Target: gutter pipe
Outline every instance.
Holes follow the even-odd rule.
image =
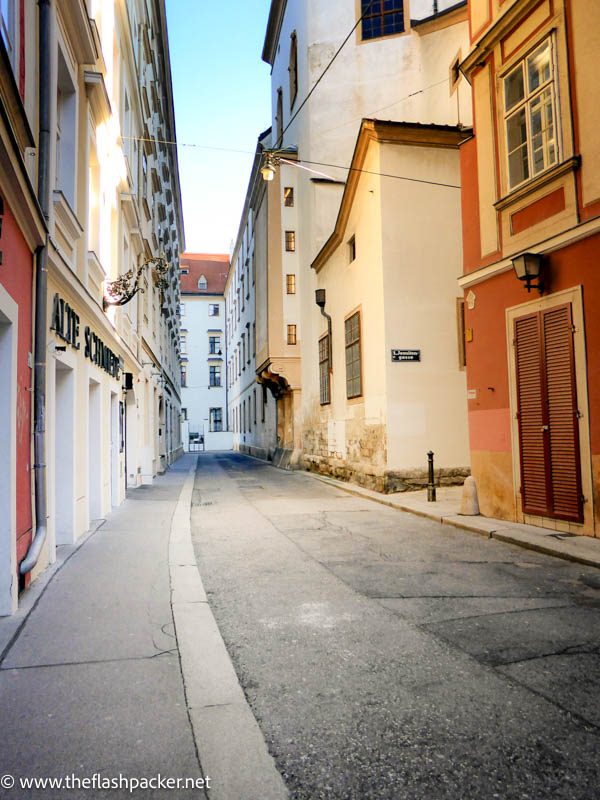
[[[25,558],[20,562],[19,571],[24,576],[35,567],[47,537],[48,526],[46,468],[45,414],[47,339],[46,334],[48,238],[47,233],[45,245],[38,250],[36,263],[35,304],[34,404],[34,464],[36,532]],[[51,132],[50,127],[51,105],[51,0],[38,0],[39,12],[39,139],[38,162],[38,199],[47,224],[49,220],[50,198],[50,152]]]

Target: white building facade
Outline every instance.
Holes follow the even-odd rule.
[[[270,143],[270,129],[260,136],[239,229],[232,256],[231,267],[225,289],[227,334],[227,371],[229,427],[233,433],[233,449],[264,459],[273,460],[277,450],[276,431],[276,401],[266,381],[258,382],[256,372],[257,315],[256,310],[257,282],[256,261],[266,258],[267,195],[260,171],[262,149]]]
[[[34,5],[8,1],[1,6],[19,26],[19,39],[29,41],[31,57],[21,67],[29,83],[43,85],[44,92],[27,93],[26,113],[37,146],[27,153],[32,185],[38,185],[38,201],[47,214],[48,236],[41,255],[47,267],[47,286],[37,290],[36,307],[34,395],[43,394],[42,414],[36,410],[35,445],[38,465],[31,480],[36,509],[31,544],[17,566],[24,587],[56,557],[56,546],[74,543],[125,499],[127,490],[150,482],[180,455],[180,378],[178,348],[179,255],[183,247],[183,227],[176,148],[168,144],[176,139],[164,0],[52,0]],[[27,4],[24,18],[16,12]],[[42,383],[38,366],[44,360]]]
[[[227,411],[225,304],[224,289],[229,271],[229,256],[184,253],[181,258],[180,349],[182,393],[181,427],[183,447],[186,452],[228,450],[232,449],[232,432],[228,430]]]

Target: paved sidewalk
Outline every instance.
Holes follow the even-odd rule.
[[[368,498],[396,509],[414,514],[491,538],[524,547],[524,548],[590,566],[600,567],[600,539],[588,536],[575,535],[550,529],[482,516],[463,516],[459,514],[462,496],[462,487],[441,487],[436,490],[437,502],[427,502],[427,490],[394,494],[384,494],[369,490],[359,486],[312,473],[308,474],[349,493]]]
[[[214,675],[227,677],[230,694],[238,693],[238,709],[245,701],[209,609],[191,547],[189,520],[196,456],[184,456],[151,486],[135,489],[98,529],[60,559],[59,566],[29,589],[19,617],[0,619],[0,798],[112,798],[129,797],[210,798],[214,800],[249,800],[256,797],[285,797],[282,782],[272,765],[254,718],[235,736],[221,725],[201,724],[203,707],[219,703],[223,687]],[[47,777],[72,780],[58,789],[23,789],[19,779]],[[227,793],[222,789],[230,775],[214,775],[214,765],[231,772],[240,783],[247,780],[253,785],[250,793]],[[227,760],[234,745],[258,756],[246,773],[238,764]],[[164,787],[166,778],[195,780],[176,789]],[[278,791],[258,794],[254,786],[271,781]],[[208,745],[225,740],[216,760]],[[133,793],[120,777],[141,781]],[[120,780],[118,790],[100,783],[100,779]],[[206,764],[198,740],[207,745]],[[96,780],[88,789],[79,780]],[[13,776],[16,785],[11,787],[4,776]]]

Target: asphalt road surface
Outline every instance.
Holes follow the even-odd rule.
[[[452,799],[598,798],[600,794],[600,572],[442,525],[353,496],[306,474],[281,471],[254,459],[230,453],[200,455],[192,508],[192,532],[200,571],[214,613],[242,685],[292,798],[428,800]]]

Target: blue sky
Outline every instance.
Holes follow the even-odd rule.
[[[260,59],[271,0],[166,0],[170,52],[177,132],[179,165],[187,252],[226,253],[237,233],[258,134],[270,126],[270,67]],[[239,153],[183,146],[187,143],[249,152]]]

